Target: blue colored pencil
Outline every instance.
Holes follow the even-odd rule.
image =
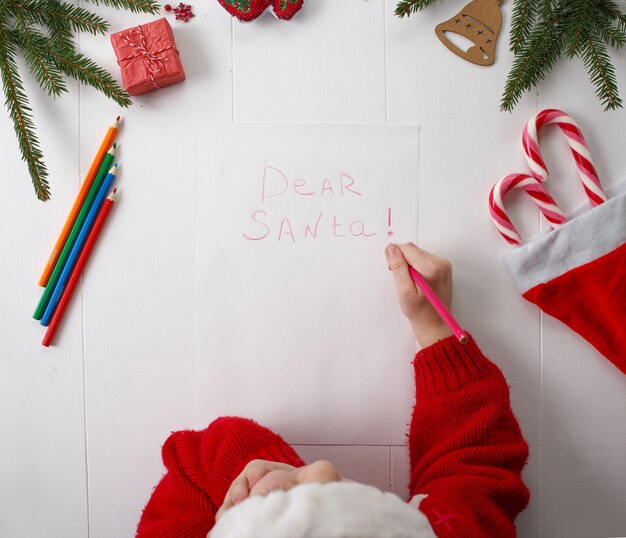
[[[93,225],[103,203],[111,188],[116,176],[117,170],[117,163],[110,170],[102,184],[94,200],[90,210],[78,235],[75,243],[71,251],[40,322],[44,326],[48,326],[74,267],[80,255],[87,237]]]

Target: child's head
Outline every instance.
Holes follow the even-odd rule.
[[[286,490],[278,489],[264,495],[252,495],[244,501],[224,512],[211,532],[208,538],[435,538],[426,516],[415,507],[404,502],[394,494],[383,492],[374,487],[355,482],[331,481],[323,484],[311,482],[298,484]],[[279,479],[286,471],[280,471],[273,479]]]

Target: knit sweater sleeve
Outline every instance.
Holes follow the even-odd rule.
[[[215,523],[215,516],[233,480],[238,476],[249,461],[256,459],[283,462],[297,467],[305,464],[292,448],[277,434],[251,420],[237,417],[220,417],[202,431],[180,431],[172,433],[163,446],[162,455],[167,472],[153,491],[149,501],[142,514],[136,533],[137,538],[169,538],[173,537],[204,538]]]
[[[452,336],[418,352],[414,361],[416,384],[416,401],[409,434],[411,476],[409,488],[416,501],[422,499],[418,508],[427,515],[438,538],[465,536],[474,538],[487,537],[512,537],[516,536],[514,519],[528,504],[529,493],[520,476],[528,456],[528,448],[510,406],[508,386],[500,370],[483,355],[473,339],[463,346]]]

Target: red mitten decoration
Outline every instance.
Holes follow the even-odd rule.
[[[233,16],[242,21],[250,21],[260,16],[267,8],[271,6],[274,13],[279,19],[288,20],[292,18],[302,7],[304,0],[218,0],[221,5]]]

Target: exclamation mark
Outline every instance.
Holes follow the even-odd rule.
[[[394,233],[391,229],[391,208],[388,208],[388,226],[389,228],[388,233],[388,237],[392,237]]]

